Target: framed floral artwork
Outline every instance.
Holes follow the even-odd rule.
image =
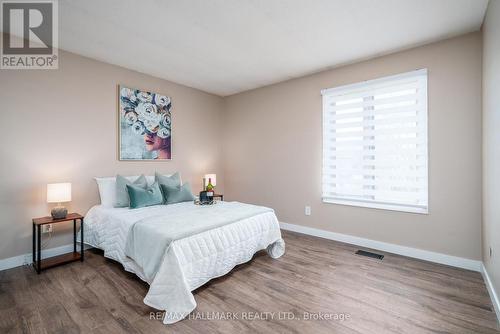
[[[119,160],[171,160],[172,154],[172,130],[171,113],[172,105],[170,97],[161,94],[144,91],[123,86],[119,86]]]

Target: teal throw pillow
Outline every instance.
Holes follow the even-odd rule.
[[[134,185],[140,187],[144,189],[147,188],[147,180],[145,176],[141,175],[133,182],[124,177],[120,175],[116,175],[116,201],[114,207],[129,207],[129,196],[126,185]]]
[[[181,182],[180,175],[178,172],[175,173],[170,176],[166,176],[158,173],[157,171],[155,174],[155,182],[157,182],[161,185],[164,185],[170,187],[175,187],[179,188],[181,186]]]
[[[150,187],[144,188],[132,185],[126,185],[127,189],[130,199],[130,208],[134,209],[144,207],[162,204],[163,202],[163,198],[161,190],[159,185],[156,181]]]
[[[180,187],[171,187],[161,184],[161,187],[164,198],[164,204],[171,204],[190,201],[193,201],[195,198],[190,189],[189,183],[186,183]]]

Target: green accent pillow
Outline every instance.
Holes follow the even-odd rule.
[[[120,175],[116,175],[116,202],[114,206],[118,208],[121,207],[128,207],[130,203],[129,195],[127,189],[126,185],[134,185],[140,187],[144,189],[147,188],[147,180],[145,176],[141,174],[135,181],[131,181],[124,177]]]
[[[155,172],[155,182],[157,182],[161,185],[164,185],[170,187],[175,187],[180,188],[181,184],[180,174],[177,172],[170,176],[168,176],[162,175],[157,172]]]
[[[156,182],[149,187],[145,188],[133,185],[126,185],[127,189],[130,199],[130,209],[139,208],[149,206],[158,205],[163,203],[163,198],[161,190],[159,184]]]
[[[195,197],[192,193],[188,182],[179,187],[170,187],[163,184],[160,185],[161,187],[164,198],[164,204],[171,204],[190,201],[194,201]]]

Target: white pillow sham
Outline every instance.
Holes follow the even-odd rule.
[[[109,207],[114,207],[116,200],[116,175],[111,177],[95,177],[98,187],[101,203],[102,206]],[[147,175],[146,178],[149,186],[153,184],[155,180],[155,176]],[[140,176],[125,176],[129,180],[133,182]],[[170,177],[172,174],[168,175],[164,176]],[[182,179],[181,184],[182,186]]]

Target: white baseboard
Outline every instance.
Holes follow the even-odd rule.
[[[280,222],[280,226],[282,229],[296,232],[323,238],[342,242],[359,246],[383,251],[396,254],[437,263],[470,270],[480,272],[482,271],[482,263],[481,261],[458,257],[440,253],[413,248],[379,241],[338,233],[304,226]]]
[[[500,324],[500,300],[497,294],[492,282],[484,265],[483,263],[482,265],[482,274],[485,281],[486,285],[487,288],[494,307],[497,318]]]
[[[0,260],[0,271],[32,263],[32,253],[28,253],[17,256]],[[65,245],[53,248],[47,249],[41,251],[41,255],[42,259],[59,255],[72,252],[73,250],[73,244]],[[85,245],[85,249],[93,248],[91,246]],[[77,250],[80,249],[78,244]]]

